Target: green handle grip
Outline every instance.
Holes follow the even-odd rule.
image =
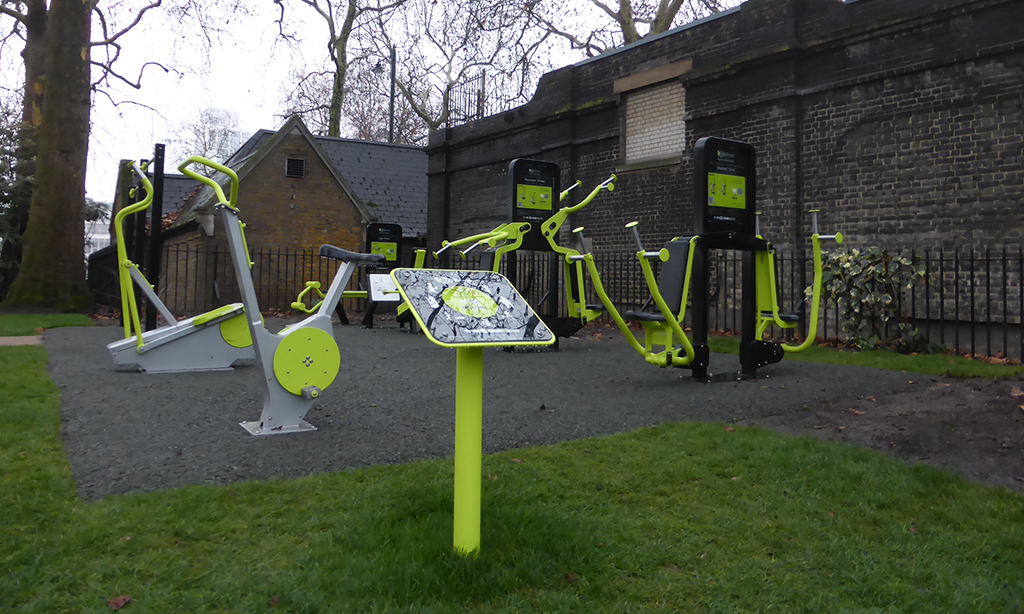
[[[178,170],[184,174],[212,188],[216,193],[219,203],[225,204],[233,209],[237,209],[236,203],[237,199],[239,180],[237,174],[230,168],[197,155],[192,155],[178,166]],[[231,182],[229,197],[225,198],[222,187],[213,179],[199,174],[187,168],[188,164],[196,163],[207,166],[226,175],[230,178]]]

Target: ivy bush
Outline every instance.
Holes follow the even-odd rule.
[[[875,246],[864,250],[843,248],[833,252],[823,261],[822,294],[828,305],[837,305],[845,322],[842,330],[848,334],[847,343],[858,348],[883,347],[906,353],[921,352],[933,353],[941,348],[929,342],[912,323],[911,318],[902,316],[902,293],[927,280],[925,263],[905,250],[894,254]]]

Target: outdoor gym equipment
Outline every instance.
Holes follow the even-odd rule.
[[[821,280],[821,238],[842,241],[842,234],[823,236],[818,234],[817,216],[814,211],[812,240],[815,265],[810,332],[802,344],[791,346],[763,341],[762,336],[771,324],[787,328],[796,327],[800,315],[780,313],[775,276],[774,248],[758,234],[755,212],[755,158],[753,148],[749,144],[710,137],[698,140],[695,150],[696,235],[672,239],[661,250],[653,252],[643,249],[635,221],[628,224],[638,248],[637,255],[657,312],[627,312],[624,319],[618,312],[604,291],[592,254],[571,256],[570,260],[585,263],[597,294],[627,341],[648,362],[663,367],[672,366],[692,369],[694,379],[702,381],[731,380],[756,377],[756,369],[780,361],[785,352],[803,351],[813,343],[816,330]],[[728,249],[742,252],[742,294],[740,355],[741,369],[739,373],[715,377],[708,375],[709,352],[707,344],[709,249]],[[683,329],[687,299],[692,286],[692,341]],[[626,320],[639,321],[645,330],[644,345],[640,344],[629,329]],[[654,259],[663,262],[660,278],[656,280],[651,263]]]
[[[456,349],[456,405],[454,513],[453,546],[460,554],[471,555],[480,549],[483,368],[483,348],[491,346],[551,345],[556,338],[507,278],[490,271],[462,271],[431,269],[400,269],[392,271],[391,276],[422,330],[437,345]]]
[[[260,420],[240,423],[251,435],[268,435],[317,430],[303,419],[322,391],[334,381],[340,370],[340,350],[334,338],[331,317],[352,275],[360,264],[383,262],[384,255],[355,253],[328,245],[321,245],[319,255],[339,260],[339,267],[331,284],[315,312],[300,322],[287,326],[278,333],[271,333],[265,328],[260,312],[251,270],[253,264],[250,260],[236,202],[238,191],[238,175],[229,168],[198,156],[192,156],[179,166],[179,171],[214,189],[218,202],[212,207],[213,213],[219,213],[224,227],[245,310],[248,331],[251,336],[256,357],[263,371],[264,403]],[[187,168],[192,163],[204,164],[230,178],[230,196],[226,198],[218,181],[194,172]]]
[[[128,216],[145,211],[152,204],[154,190],[143,170],[132,161],[131,167],[142,183],[146,193],[144,199],[119,211],[116,215],[114,223],[117,246],[117,258],[125,339],[106,345],[116,366],[133,366],[146,373],[184,372],[231,369],[232,365],[240,361],[253,359],[255,355],[244,317],[244,306],[240,303],[229,304],[200,315],[180,321],[176,320],[135,264],[127,256],[123,225]],[[140,325],[139,305],[134,290],[136,284],[150,303],[167,322],[167,326],[145,332]]]
[[[549,162],[530,160],[513,160],[509,172],[512,179],[512,196],[509,216],[511,220],[489,232],[466,237],[452,242],[444,241],[440,250],[434,253],[435,258],[450,248],[470,245],[459,252],[462,258],[478,246],[487,246],[481,261],[481,268],[498,272],[502,256],[509,253],[507,270],[509,279],[515,283],[515,251],[521,249],[549,251],[558,254],[562,262],[566,301],[567,316],[558,315],[558,293],[557,272],[551,271],[551,286],[539,303],[550,301],[548,311],[542,317],[557,337],[568,337],[574,334],[588,322],[601,314],[602,305],[587,304],[582,263],[569,257],[580,255],[577,250],[559,245],[558,234],[568,215],[578,212],[591,203],[602,190],[614,191],[614,174],[598,185],[578,204],[561,208],[552,214],[552,197],[558,186],[558,166]],[[564,201],[571,191],[583,184],[577,180],[571,187],[559,193],[558,202]]]
[[[796,312],[780,313],[779,289],[776,282],[777,270],[774,258],[775,248],[769,243],[767,250],[756,253],[757,281],[757,326],[756,339],[762,339],[767,329],[773,325],[785,330],[795,328],[803,318],[804,310],[799,308]],[[843,234],[838,232],[832,235],[819,235],[818,210],[811,210],[812,218],[812,240],[813,275],[810,318],[808,324],[808,330],[803,342],[795,345],[781,344],[783,351],[793,353],[803,351],[812,345],[816,337],[820,302],[822,273],[821,240],[835,240],[837,244],[843,243]]]

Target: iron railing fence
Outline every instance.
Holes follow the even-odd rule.
[[[911,253],[925,264],[928,280],[898,296],[903,319],[916,325],[931,341],[962,354],[1000,356],[1019,361],[1024,350],[1022,314],[1024,303],[1024,248],[973,250],[918,249]],[[229,253],[225,250],[206,249],[193,245],[172,245],[165,248],[159,295],[175,314],[193,315],[240,299]],[[319,281],[326,291],[337,267],[334,261],[317,256],[314,250],[252,249],[253,275],[262,311],[286,313],[307,281]],[[713,331],[737,332],[741,325],[741,253],[720,250],[712,252],[709,291],[709,326]],[[594,258],[608,296],[620,312],[642,308],[650,296],[638,261],[633,253],[597,253]],[[548,313],[549,290],[552,274],[558,278],[560,315],[565,315],[563,271],[555,253],[520,251],[516,253],[516,287],[541,314]],[[813,278],[813,262],[809,250],[776,251],[780,306],[784,312],[796,310]],[[846,338],[838,306],[821,305],[817,337],[830,340]],[[482,252],[473,252],[463,259],[458,253],[444,253],[439,260],[428,255],[427,268],[479,269]],[[365,309],[363,299],[344,299],[343,307],[351,312]],[[352,281],[348,289],[366,288],[365,268]],[[587,275],[585,284],[589,303],[599,303]],[[502,262],[499,270],[508,276],[508,260]]]

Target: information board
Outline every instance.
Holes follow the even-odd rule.
[[[695,232],[700,235],[729,232],[753,235],[755,231],[755,153],[753,147],[747,143],[706,136],[698,141],[694,149],[695,165],[695,195],[699,210],[695,222]]]
[[[399,257],[399,248],[402,236],[402,228],[399,224],[372,223],[367,226],[367,252],[373,254],[380,254],[385,256],[385,263],[388,268],[397,266]]]
[[[436,344],[447,347],[531,345],[547,345],[554,342],[555,336],[504,276],[488,271],[473,271],[401,268],[393,270],[391,275],[425,334]]]
[[[541,223],[550,217],[558,205],[560,171],[557,164],[545,161],[525,159],[512,160],[509,168],[510,184],[510,199],[509,222],[531,222],[531,230],[525,235],[521,249],[550,251],[550,245],[542,234]]]

